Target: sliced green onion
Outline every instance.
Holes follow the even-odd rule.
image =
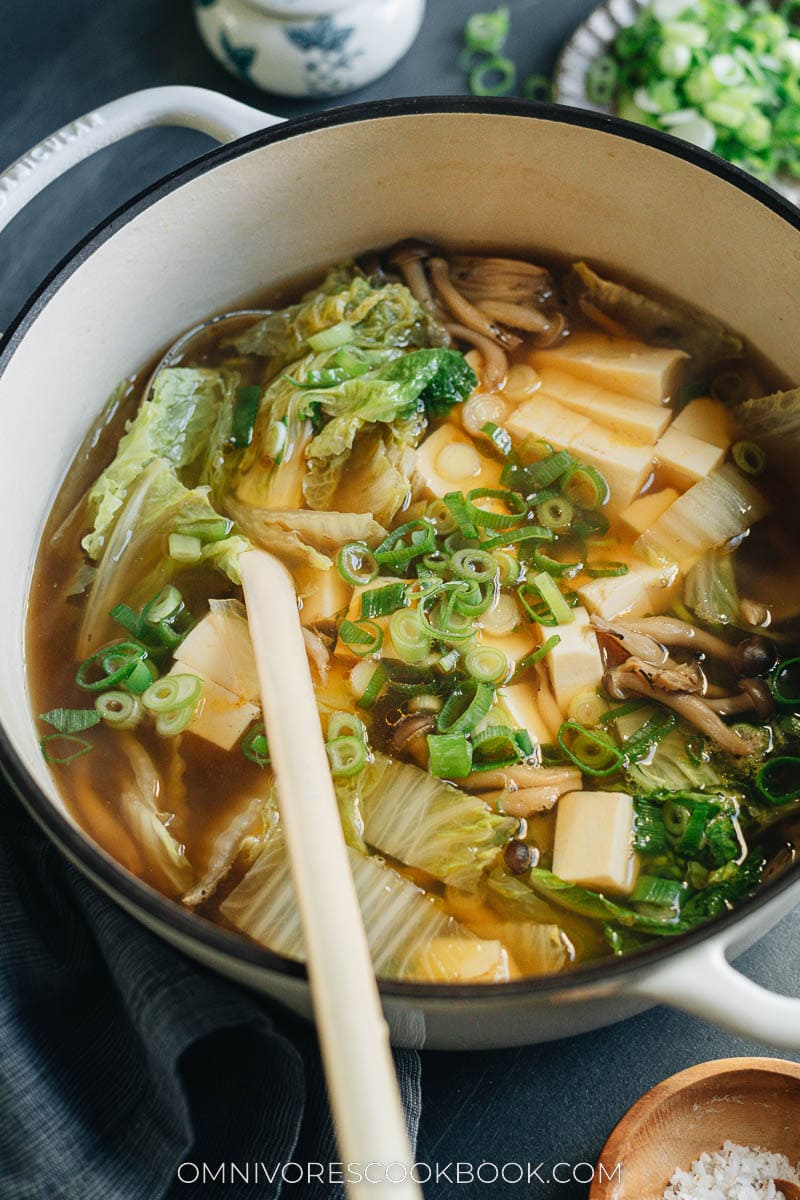
[[[397,610],[408,606],[409,600],[407,589],[405,582],[400,582],[362,592],[360,615],[362,620],[385,616]]]
[[[366,764],[367,754],[366,746],[362,738],[354,736],[340,736],[326,742],[326,750],[329,758],[332,777],[343,778],[352,776],[360,772]]]
[[[668,835],[674,840],[681,840],[688,826],[691,816],[691,810],[684,805],[671,800],[664,804],[662,811],[663,822]]]
[[[474,539],[477,535],[477,529],[468,514],[467,503],[461,492],[452,492],[445,495],[444,502],[451,514],[461,535],[468,539]]]
[[[154,666],[148,659],[144,658],[137,662],[127,676],[120,681],[121,686],[131,693],[142,694],[158,675]]]
[[[524,99],[540,103],[546,103],[552,100],[553,94],[552,83],[547,76],[540,74],[528,75],[523,82],[521,89],[521,94]]]
[[[389,622],[389,630],[394,650],[403,663],[414,664],[423,661],[431,653],[431,639],[423,626],[419,612],[415,609],[404,609],[393,612]]]
[[[484,53],[495,54],[503,48],[510,31],[510,15],[508,7],[504,5],[493,11],[473,13],[468,19],[464,28],[464,39],[467,49],[474,53]]]
[[[576,464],[567,474],[562,484],[564,494],[573,504],[580,508],[588,510],[596,510],[606,503],[609,495],[609,488],[606,480],[594,467],[583,464]]]
[[[566,451],[558,451],[546,457],[523,468],[531,492],[547,487],[556,482],[573,464],[572,456]]]
[[[267,739],[263,722],[257,722],[245,734],[241,747],[243,756],[260,767],[270,764],[271,758]]]
[[[123,729],[135,728],[140,722],[142,718],[142,707],[139,697],[120,690],[112,690],[97,697],[95,701],[96,717],[114,728]]]
[[[362,586],[371,582],[379,575],[379,568],[374,555],[365,543],[357,542],[349,542],[340,549],[337,558],[337,568],[344,581],[352,586]]]
[[[344,711],[335,711],[329,717],[327,729],[327,740],[332,741],[339,737],[348,736],[360,738],[363,742],[367,742],[367,730],[363,723],[355,714]]]
[[[800,757],[792,756],[780,756],[769,760],[759,768],[756,777],[756,784],[759,791],[769,804],[778,806],[797,800],[800,796]]]
[[[504,726],[490,726],[472,736],[473,763],[471,768],[475,771],[481,771],[504,768],[519,762],[523,755],[523,751],[510,727]]]
[[[765,471],[767,464],[767,457],[765,451],[756,443],[745,441],[734,443],[731,449],[731,453],[736,466],[746,474],[752,476],[760,476]]]
[[[389,678],[388,673],[383,665],[379,664],[376,668],[363,692],[356,700],[356,705],[365,710],[371,709],[374,705]]]
[[[357,623],[348,619],[344,620],[339,627],[338,635],[339,641],[358,657],[364,657],[378,652],[382,647],[384,639],[384,632],[373,620],[363,619]]]
[[[530,619],[544,625],[558,625],[572,622],[574,618],[568,601],[549,574],[541,572],[532,579],[525,582],[517,590],[517,594],[526,612]],[[532,595],[538,597],[539,603],[532,606],[528,598]]]
[[[516,529],[508,530],[484,541],[481,548],[487,551],[533,540],[540,541],[549,541],[553,540],[554,535],[552,530],[539,525],[531,525]]]
[[[61,735],[70,735],[82,732],[100,723],[101,718],[94,709],[70,709],[60,708],[39,714],[39,719],[53,726]]]
[[[494,581],[499,576],[499,568],[494,556],[481,549],[465,548],[455,552],[451,559],[451,570],[459,579],[480,584]]]
[[[635,904],[645,904],[657,907],[678,911],[685,891],[685,885],[682,881],[647,875],[641,875],[637,881],[630,898],[631,902]]]
[[[509,586],[515,583],[519,577],[520,569],[518,561],[514,554],[503,550],[496,550],[492,552],[492,556],[497,564],[499,573],[499,582],[501,587]]]
[[[705,832],[709,817],[712,811],[711,805],[699,802],[692,807],[682,835],[677,845],[677,849],[683,854],[694,854],[703,846],[705,839]]]
[[[645,756],[653,747],[658,744],[674,729],[678,722],[678,715],[674,712],[665,712],[659,711],[650,718],[634,733],[623,742],[623,752],[628,762],[633,763]]]
[[[769,677],[769,686],[776,701],[782,706],[795,706],[800,704],[800,656],[790,659],[779,661],[772,670]]]
[[[308,337],[307,342],[310,349],[317,353],[334,349],[353,341],[355,334],[353,326],[346,322],[340,322]]]
[[[427,739],[429,754],[429,773],[437,778],[450,779],[463,778],[470,774],[472,763],[472,747],[463,733],[448,733],[444,734],[428,734]]]
[[[593,105],[609,106],[612,102],[615,94],[618,78],[618,69],[615,60],[609,55],[602,55],[592,61],[586,73],[586,96]]]
[[[437,729],[439,733],[453,734],[458,733],[468,734],[481,722],[491,709],[494,699],[494,689],[486,683],[475,682],[457,687],[446,700],[437,718]]]
[[[129,642],[119,642],[95,652],[89,656],[80,664],[76,676],[77,685],[86,691],[102,691],[116,686],[128,678],[140,662],[147,658],[147,648],[137,643]],[[105,672],[99,679],[91,677],[98,667]]]
[[[423,555],[430,553],[436,549],[436,537],[434,528],[430,523],[422,520],[414,520],[401,525],[386,537],[374,551],[374,556],[377,563],[392,569],[398,569],[404,567],[414,559]]]
[[[259,410],[261,390],[258,386],[243,386],[238,389],[231,427],[230,442],[238,449],[243,449],[251,445],[256,418]]]
[[[473,94],[477,96],[503,96],[512,91],[515,85],[517,73],[514,63],[509,59],[500,55],[495,55],[486,61],[478,64],[469,72],[469,86]]]
[[[569,500],[562,496],[556,496],[536,505],[535,511],[537,522],[547,528],[559,532],[569,528],[574,516],[574,508]]]
[[[511,459],[513,456],[513,443],[510,435],[507,430],[492,422],[488,422],[481,427],[481,432],[490,442],[499,455],[506,459]]]
[[[52,765],[66,765],[88,753],[94,748],[87,739],[59,733],[42,736],[39,743],[45,760]],[[54,753],[52,747],[57,746],[60,742],[63,753]]]
[[[138,613],[127,604],[121,603],[113,608],[109,614],[110,618],[123,627],[128,633],[137,638],[141,637],[142,629],[142,615]]]
[[[477,488],[470,491],[466,498],[466,511],[469,519],[475,526],[499,530],[509,528],[516,525],[526,512],[526,504],[524,498],[518,493],[504,489],[490,488]],[[506,513],[491,512],[479,506],[476,502],[481,499],[497,500],[505,504],[510,511]]]
[[[555,634],[546,639],[540,647],[536,650],[523,657],[517,664],[514,674],[512,678],[512,682],[516,682],[529,668],[539,662],[561,642],[561,635]]]
[[[227,538],[233,527],[233,522],[227,518],[217,517],[199,518],[195,521],[179,524],[177,534],[198,539],[202,544],[218,542]]]
[[[142,619],[146,624],[157,625],[162,621],[175,617],[183,608],[183,598],[178,588],[173,585],[166,585],[152,600],[147,603],[142,611]]]
[[[569,579],[574,577],[580,573],[584,566],[583,561],[563,562],[552,558],[537,546],[534,549],[533,559],[534,565],[537,569],[555,577]]]
[[[662,815],[661,806],[643,798],[636,798],[634,802],[635,815],[634,828],[634,848],[642,853],[653,854],[666,853],[669,849],[669,845]]]
[[[586,566],[585,573],[593,578],[616,577],[621,577],[628,573],[629,569],[627,564],[618,561],[602,560]]]
[[[161,712],[156,714],[155,727],[156,731],[160,736],[167,737],[176,736],[184,730],[192,720],[195,711],[193,705],[186,705],[182,707],[169,712]]]
[[[452,605],[453,591],[463,592],[469,586],[463,581],[456,581],[439,585],[437,589],[428,593],[421,598],[417,609],[423,627],[433,639],[459,642],[472,638],[476,632],[472,618],[454,612]]]
[[[460,652],[457,648],[453,648],[443,655],[439,662],[439,667],[441,671],[448,673],[455,669],[458,663],[460,656]]]
[[[202,691],[202,681],[196,676],[189,674],[170,674],[151,684],[142,694],[142,702],[145,708],[156,714],[169,713],[177,709],[189,707],[194,711]]]
[[[455,531],[458,527],[456,520],[451,510],[443,499],[435,499],[428,504],[425,514],[427,520],[432,522],[440,535],[446,535]]]
[[[175,532],[169,535],[168,544],[168,551],[170,558],[179,563],[189,565],[198,563],[202,557],[202,543],[199,537]]]
[[[571,761],[585,774],[602,778],[610,775],[619,770],[623,762],[623,754],[612,739],[599,729],[588,729],[575,722],[567,721],[560,726],[557,737],[558,745]]]
[[[464,658],[464,666],[470,677],[478,682],[488,684],[500,684],[507,678],[509,671],[509,662],[507,656],[497,647],[484,645],[470,647],[466,652]]]

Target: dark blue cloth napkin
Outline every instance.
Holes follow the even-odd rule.
[[[280,1173],[271,1184],[252,1164],[329,1163],[338,1160],[314,1031],[232,984],[205,971],[156,938],[81,877],[26,816],[16,800],[4,792],[0,798],[0,1199],[14,1200],[204,1200],[205,1196],[272,1200],[281,1194]],[[395,1053],[411,1138],[416,1141],[420,1109],[420,1061],[415,1050]],[[251,1164],[250,1182],[240,1178],[192,1183],[198,1165]],[[309,1200],[328,1200],[341,1194],[339,1186],[313,1181],[283,1188],[283,1193]]]

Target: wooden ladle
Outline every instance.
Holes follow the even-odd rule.
[[[389,1181],[348,1183],[348,1196],[368,1196],[373,1200],[421,1200],[421,1191],[410,1175],[411,1155],[399,1090],[363,923],[350,870],[298,614],[296,594],[290,576],[280,562],[262,550],[250,550],[240,557],[248,620],[257,664],[265,725],[278,785],[280,810],[304,937],[314,1011],[341,1157],[344,1163],[392,1165]],[[406,1167],[406,1179],[401,1180],[397,1164]]]
[[[716,1152],[727,1141],[747,1146],[759,1146],[787,1156],[792,1163],[800,1162],[800,1064],[780,1059],[760,1058],[736,1058],[706,1062],[673,1076],[647,1092],[625,1115],[610,1135],[601,1153],[588,1200],[660,1200],[676,1168],[686,1169],[704,1152]],[[800,1197],[800,1191],[792,1184],[793,1191],[783,1191],[788,1200]]]

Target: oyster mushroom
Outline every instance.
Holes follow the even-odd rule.
[[[700,695],[683,692],[672,692],[653,686],[643,674],[637,671],[615,668],[605,673],[603,686],[612,698],[622,700],[638,696],[661,704],[669,708],[710,738],[721,748],[736,756],[751,754],[757,750],[756,744],[725,725],[719,716]]]
[[[500,346],[510,350],[520,345],[521,339],[492,320],[460,293],[451,281],[446,260],[440,257],[431,257],[428,262],[428,267],[432,281],[441,300],[453,315],[458,323]]]
[[[433,246],[418,239],[405,239],[392,247],[386,254],[386,260],[388,264],[398,270],[417,301],[429,312],[436,313],[438,306],[430,287],[423,263],[433,254]]]
[[[620,623],[614,629],[642,634],[669,647],[687,647],[728,664],[737,675],[751,676],[764,673],[774,665],[776,658],[774,647],[768,639],[759,635],[750,635],[734,645],[686,621],[666,616],[653,616]]]

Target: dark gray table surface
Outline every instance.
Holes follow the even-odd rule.
[[[493,1053],[424,1055],[423,1121],[418,1156],[422,1160],[593,1162],[607,1134],[629,1105],[660,1079],[691,1064],[718,1057],[770,1052],[670,1010],[656,1009],[620,1026],[542,1047]],[[63,123],[123,93],[153,85],[179,83],[212,87],[286,117],[323,106],[268,96],[234,80],[210,58],[196,33],[189,0],[39,0],[38,4],[2,0],[0,162],[4,166]],[[147,131],[101,153],[50,188],[5,232],[0,252],[0,329],[11,320],[33,288],[94,223],[159,176],[209,148],[208,138],[184,130]],[[342,101],[465,91],[465,79],[457,64],[461,28],[470,11],[491,6],[475,0],[428,0],[428,14],[415,48],[385,78]],[[512,52],[523,74],[548,71],[563,40],[592,4],[586,0],[508,0],[513,16]],[[758,981],[786,994],[800,995],[800,909],[742,958],[740,967]],[[442,1187],[430,1192],[438,1197],[474,1195],[527,1195],[575,1200],[586,1195],[587,1187],[577,1184],[538,1186],[525,1187]]]

